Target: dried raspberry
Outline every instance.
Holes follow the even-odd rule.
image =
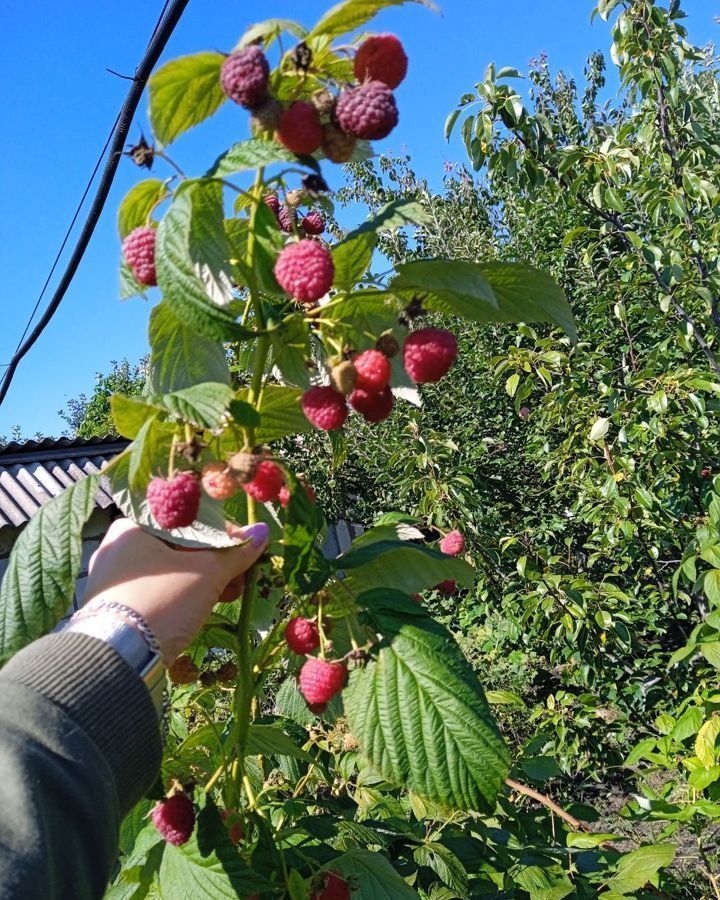
[[[289,488],[285,485],[282,486],[279,496],[279,501],[282,507],[286,508],[289,502],[291,496]],[[316,503],[316,496],[312,486],[300,482],[306,493],[311,503]]]
[[[175,846],[186,844],[192,833],[195,822],[195,810],[191,800],[185,793],[178,793],[158,803],[151,812],[151,820],[156,828],[167,842]]]
[[[335,96],[328,89],[321,89],[313,94],[309,101],[315,106],[321,118],[328,120],[333,116],[335,108],[336,100]]]
[[[187,471],[177,473],[171,480],[156,477],[151,480],[147,489],[147,501],[152,515],[160,527],[164,529],[171,529],[189,526],[195,519],[197,514],[201,496],[200,487],[194,473]]]
[[[346,396],[352,393],[357,380],[357,373],[354,364],[348,360],[339,363],[333,367],[330,373],[330,378],[333,385],[339,392]]]
[[[280,209],[280,203],[278,198],[276,194],[269,194],[264,197],[264,202],[270,210],[274,213],[276,217],[279,215]]]
[[[333,388],[329,386],[314,386],[304,393],[301,403],[304,414],[313,425],[321,430],[330,431],[341,428],[347,419],[348,411],[344,396]]]
[[[181,685],[191,684],[197,680],[200,673],[198,668],[189,655],[184,655],[177,658],[174,662],[168,669],[168,675],[170,679],[174,684]]]
[[[317,109],[310,103],[303,101],[295,101],[288,109],[283,112],[277,131],[277,138],[286,148],[297,154],[311,154],[320,147],[322,139],[322,131],[320,119]]]
[[[357,143],[355,136],[344,132],[334,124],[325,124],[322,129],[322,149],[325,156],[332,162],[339,164],[349,162],[354,153]]]
[[[217,680],[217,673],[213,670],[206,670],[201,673],[199,679],[200,682],[203,687],[207,688],[211,687],[216,684]]]
[[[252,480],[255,474],[258,465],[262,458],[259,453],[251,453],[243,451],[233,455],[228,462],[228,467],[239,483],[243,484]]]
[[[355,737],[352,733],[348,733],[344,736],[343,743],[343,750],[347,752],[351,752],[357,749],[359,745]]]
[[[384,334],[376,341],[376,349],[389,358],[395,357],[399,352],[400,346],[396,338],[391,334]]]
[[[440,542],[439,547],[442,553],[452,556],[458,556],[463,553],[465,546],[465,540],[463,534],[457,530],[453,530],[445,535]]]
[[[221,811],[221,817],[227,828],[230,839],[233,844],[237,845],[245,838],[245,833],[242,824],[242,819],[236,811],[226,809]]]
[[[283,108],[279,102],[273,98],[267,98],[258,106],[253,109],[250,121],[251,131],[254,136],[264,136],[273,135],[278,127],[283,110]]]
[[[381,392],[369,392],[360,388],[356,388],[349,397],[349,402],[353,409],[360,413],[367,421],[375,423],[386,419],[391,413],[394,403],[394,399],[390,388],[386,387]]]
[[[275,264],[275,274],[278,282],[285,292],[302,303],[311,303],[317,301],[329,291],[334,277],[334,266],[331,254],[320,242],[309,240],[302,240],[296,243],[292,243],[283,248]]]
[[[300,617],[295,617],[288,622],[284,633],[287,644],[294,653],[301,655],[309,654],[319,647],[320,643],[318,626],[310,620]]]
[[[218,668],[216,673],[218,681],[223,684],[233,684],[237,681],[238,673],[238,666],[232,662],[226,662]]]
[[[157,286],[157,281],[155,265],[155,253],[156,231],[151,227],[138,227],[128,234],[124,240],[122,249],[124,257],[136,280],[143,286]]]
[[[435,586],[435,590],[446,596],[452,596],[456,592],[457,586],[455,581],[451,579],[447,579],[439,583]]]
[[[391,34],[382,34],[366,39],[356,53],[354,64],[354,73],[358,81],[362,82],[370,80],[380,81],[391,89],[395,89],[403,80],[407,74],[408,60],[402,44],[398,38]]]
[[[242,485],[244,491],[256,500],[263,503],[277,500],[284,481],[283,471],[275,463],[269,460],[264,460],[258,463],[252,480]]]
[[[237,492],[237,481],[225,463],[216,462],[206,464],[201,473],[201,480],[202,486],[208,496],[215,500],[224,501],[232,497]]]
[[[316,211],[312,211],[303,218],[301,222],[301,227],[308,235],[321,235],[325,230],[325,224],[321,215]]]
[[[436,382],[447,373],[455,361],[457,354],[457,340],[453,333],[444,329],[430,328],[424,328],[410,334],[405,342],[403,353],[404,366],[409,376],[417,383]]]
[[[371,393],[377,393],[383,390],[388,386],[391,375],[391,367],[387,358],[382,352],[373,349],[364,351],[356,356],[353,361],[357,373],[356,388]]]
[[[347,676],[347,670],[343,663],[336,661],[327,661],[317,658],[310,658],[303,664],[299,677],[299,684],[300,690],[308,704],[320,704],[329,702],[344,686]]]
[[[393,92],[380,81],[371,81],[357,87],[347,90],[340,94],[337,105],[336,114],[339,125],[343,131],[360,139],[377,140],[386,137],[397,125],[399,116]]]
[[[223,64],[220,75],[220,82],[223,92],[232,100],[247,109],[252,109],[258,106],[266,99],[269,75],[269,64],[260,47],[254,45],[243,49],[229,56]]]
[[[287,233],[291,233],[293,232],[297,222],[297,214],[295,210],[283,204],[279,210],[278,221],[282,230]]]
[[[303,204],[307,198],[306,192],[304,190],[297,189],[291,190],[286,193],[286,201],[287,205],[296,208]]]
[[[351,895],[349,883],[343,879],[340,874],[334,871],[330,871],[322,873],[323,879],[321,887],[311,893],[310,900],[351,900]]]

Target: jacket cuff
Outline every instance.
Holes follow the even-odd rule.
[[[110,645],[92,636],[71,632],[51,634],[34,642],[14,656],[2,670],[2,676],[24,685],[41,694],[62,709],[91,739],[102,753],[114,775],[121,814],[125,815],[150,787],[159,772],[162,755],[162,744],[158,719],[151,697],[141,678]]]

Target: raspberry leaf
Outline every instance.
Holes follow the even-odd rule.
[[[290,498],[287,506],[283,542],[285,548],[283,570],[283,575],[290,590],[300,594],[308,594],[318,590],[327,582],[332,571],[331,564],[324,557],[317,543],[318,534],[324,523],[324,519],[318,506],[310,500],[305,489],[292,474],[288,473],[286,477],[290,491]]]
[[[120,274],[120,299],[123,300],[138,296],[145,296],[147,288],[138,282],[126,261],[122,259],[120,265],[119,276]]]
[[[333,261],[335,266],[334,287],[339,290],[350,291],[368,272],[378,237],[370,231],[359,234],[350,235],[332,248]]]
[[[396,266],[398,275],[391,283],[389,289],[410,300],[416,294],[421,294],[424,308],[457,315],[476,321],[493,321],[498,309],[498,303],[491,286],[480,270],[479,265],[468,261],[443,259],[425,259]]]
[[[320,19],[310,33],[309,38],[323,36],[332,38],[353,31],[371,20],[379,12],[386,7],[403,5],[408,0],[345,0],[333,7]],[[431,0],[412,0],[434,11],[439,13],[439,7]]]
[[[162,471],[169,453],[175,428],[172,424],[160,422],[157,411],[153,416],[145,421],[129,449],[128,485],[133,492],[143,492],[155,471]]]
[[[122,240],[136,228],[147,225],[149,216],[157,204],[163,199],[168,196],[167,183],[156,179],[147,179],[138,183],[127,193],[118,210],[118,229]]]
[[[169,62],[156,71],[149,81],[150,103],[149,113],[154,135],[160,143],[167,146],[181,134],[211,116],[227,100],[220,85],[220,71],[225,58],[221,53],[204,52],[179,58]]]
[[[304,391],[294,387],[268,384],[264,388],[257,407],[260,417],[261,424],[256,431],[256,440],[260,443],[269,443],[292,434],[311,431],[312,426],[303,413],[299,403]],[[237,395],[240,400],[247,400],[248,390],[241,390]]]
[[[348,234],[346,239],[350,240],[361,234],[368,232],[376,233],[410,225],[423,225],[430,220],[429,214],[419,202],[412,200],[400,199],[392,201],[379,209],[375,215]]]
[[[362,594],[357,600],[366,610],[373,629],[384,636],[366,667],[355,669],[343,694],[345,714],[366,758],[390,782],[407,787],[415,793],[446,808],[490,812],[507,774],[510,759],[475,674],[447,630],[417,607],[408,597],[385,589]]]
[[[0,588],[0,661],[4,661],[27,644],[50,631],[66,612],[72,601],[82,556],[82,529],[93,510],[100,476],[91,475],[64,489],[62,493],[41,507],[33,516],[15,543]]]
[[[337,872],[353,886],[352,897],[361,900],[416,900],[420,895],[407,884],[390,863],[382,854],[363,849],[353,849],[339,857],[333,859],[325,866],[326,870]],[[372,833],[372,843],[377,843],[378,839],[377,833]]]
[[[239,172],[249,170],[279,162],[297,163],[297,156],[276,142],[257,139],[250,139],[235,144],[218,158],[208,172],[208,176],[222,177]]]
[[[158,399],[169,412],[187,422],[204,429],[214,429],[219,428],[227,416],[229,407],[234,399],[234,393],[229,386],[221,383],[204,382],[166,395]]]

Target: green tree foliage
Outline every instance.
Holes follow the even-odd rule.
[[[131,365],[126,358],[119,362],[111,361],[112,369],[108,374],[97,373],[94,387],[89,397],[83,394],[68,401],[67,407],[58,413],[67,423],[73,436],[87,438],[117,434],[118,430],[112,416],[110,400],[113,394],[120,393],[129,396],[139,396],[144,392],[146,361],[142,361],[137,365]]]

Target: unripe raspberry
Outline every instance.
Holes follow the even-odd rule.
[[[277,500],[284,481],[283,471],[272,460],[264,460],[258,463],[252,480],[242,485],[244,491],[259,502],[269,502]]]
[[[435,590],[436,590],[445,596],[452,596],[456,592],[457,586],[456,582],[450,578],[439,583],[435,586]]]
[[[458,556],[464,552],[465,548],[465,540],[463,534],[457,530],[453,530],[445,535],[440,542],[439,547],[442,553],[452,556]]]
[[[322,140],[322,131],[320,119],[317,109],[310,103],[298,99],[289,108],[283,112],[277,132],[277,138],[286,148],[297,154],[311,154],[319,148]]]
[[[343,131],[360,139],[377,140],[386,137],[397,125],[399,116],[393,92],[380,81],[371,81],[356,87],[342,92],[338,99],[336,114],[338,123]]]
[[[356,388],[349,397],[349,404],[369,422],[376,423],[388,418],[392,411],[394,399],[391,389],[387,387],[379,392],[369,392],[363,389]]]
[[[286,201],[287,205],[296,208],[303,204],[307,198],[306,192],[304,190],[297,189],[291,190],[286,193]]]
[[[321,235],[325,230],[325,224],[321,215],[316,211],[312,211],[305,216],[300,223],[303,230],[310,235]]]
[[[216,676],[218,681],[224,685],[233,684],[237,681],[238,673],[238,666],[232,662],[226,662],[217,669]]]
[[[356,388],[372,393],[378,393],[388,386],[391,375],[391,366],[386,356],[380,351],[374,349],[364,351],[356,356],[353,361],[357,373]]]
[[[306,655],[312,652],[320,646],[319,632],[317,624],[303,617],[295,617],[288,622],[284,633],[286,642],[291,650],[295,653],[301,655]]]
[[[284,247],[275,264],[275,276],[282,289],[301,303],[313,303],[325,295],[331,288],[334,276],[334,266],[332,256],[328,249],[318,242],[310,240],[302,240]]]
[[[329,871],[322,874],[323,881],[318,889],[313,891],[310,896],[310,900],[351,900],[351,896],[350,887],[347,881],[343,879],[341,875],[334,871]]]
[[[348,412],[345,397],[331,386],[314,386],[304,393],[301,403],[303,411],[308,420],[317,428],[327,431],[337,430],[343,426],[347,418]]]
[[[168,676],[173,683],[179,685],[186,685],[197,681],[200,673],[199,669],[188,655],[184,655],[177,658],[174,662],[168,669]]]
[[[264,202],[270,210],[274,213],[276,217],[279,215],[280,209],[280,202],[276,194],[269,194],[264,197]]]
[[[347,360],[335,365],[330,372],[330,378],[332,383],[336,390],[346,396],[352,393],[355,387],[357,380],[357,372],[354,365],[351,361]]]
[[[323,126],[322,131],[322,150],[325,156],[332,162],[339,164],[349,162],[355,151],[357,144],[357,140],[354,135],[347,134],[335,125],[330,123]]]
[[[177,473],[171,480],[156,477],[151,480],[147,489],[147,501],[152,515],[160,527],[164,529],[171,529],[185,527],[191,525],[195,519],[198,511],[201,494],[200,487],[194,473],[187,471]]]
[[[181,846],[189,840],[195,825],[195,810],[191,800],[185,793],[178,793],[158,803],[151,812],[151,820],[156,828],[167,842],[175,846]]]
[[[225,463],[217,462],[207,463],[203,469],[201,475],[201,480],[202,486],[208,496],[215,500],[224,501],[230,498],[236,493],[237,487],[237,481]]]
[[[321,89],[313,94],[309,101],[315,106],[322,120],[328,120],[333,116],[336,103],[336,98],[328,89]]]
[[[280,208],[278,215],[278,221],[282,230],[286,233],[292,233],[297,222],[297,214],[295,210],[284,204]]]
[[[268,97],[258,106],[253,109],[250,121],[251,131],[254,136],[266,136],[273,135],[278,128],[283,109],[280,103],[273,98]]]
[[[138,227],[128,234],[123,243],[123,255],[137,282],[144,286],[157,286],[157,280],[155,264],[155,254],[156,232],[153,227]]]
[[[430,328],[424,328],[410,334],[405,342],[403,353],[404,366],[409,376],[417,383],[436,382],[446,374],[452,366],[457,356],[457,340],[453,333],[444,329]]]
[[[220,81],[223,92],[232,100],[247,109],[252,109],[258,106],[266,99],[269,75],[269,64],[262,50],[255,44],[230,55],[223,64],[220,75]]]
[[[701,470],[700,474],[702,478],[710,478],[712,474],[712,472],[710,468],[705,467]]]
[[[228,462],[228,468],[240,484],[244,484],[252,480],[255,474],[258,465],[262,458],[259,454],[242,451],[233,455]]]
[[[245,838],[245,833],[242,824],[242,819],[236,811],[226,809],[221,811],[221,817],[227,828],[229,837],[233,844],[237,845]],[[253,896],[258,897],[258,895]]]
[[[354,59],[354,73],[358,81],[362,82],[370,80],[380,81],[391,89],[396,88],[403,80],[407,74],[408,60],[402,44],[398,38],[391,34],[382,34],[368,38],[359,48]]]
[[[299,684],[300,690],[308,704],[323,704],[329,702],[344,686],[347,676],[347,670],[343,663],[336,661],[331,662],[317,658],[310,658],[304,663],[299,676]]]
[[[395,357],[400,352],[400,345],[396,338],[391,334],[384,334],[376,341],[376,349],[389,358]]]
[[[288,486],[284,484],[279,493],[279,501],[282,507],[286,508],[289,502],[291,495]],[[300,481],[301,486],[306,492],[308,498],[311,503],[316,503],[316,496],[314,490],[311,485],[306,484],[302,481]]]

